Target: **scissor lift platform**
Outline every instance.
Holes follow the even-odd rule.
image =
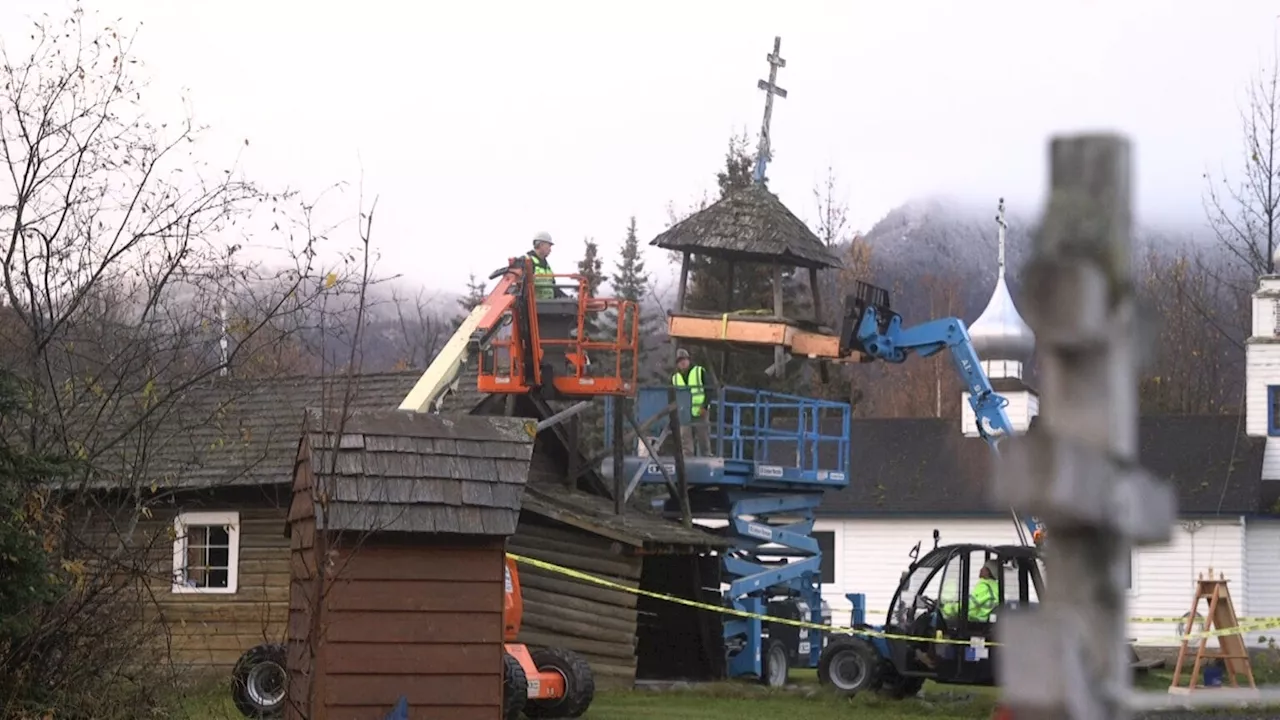
[[[724,534],[734,545],[722,558],[728,587],[724,600],[735,609],[761,615],[780,601],[793,603],[799,617],[818,624],[830,621],[820,594],[821,553],[813,531],[814,513],[826,491],[838,491],[848,485],[850,404],[740,387],[725,387],[707,395],[706,414],[711,456],[695,455],[696,446],[683,448],[685,479],[694,518],[725,522]],[[768,664],[785,652],[788,666],[816,667],[823,646],[822,637],[808,631],[769,634],[767,624],[758,619],[729,618],[723,624],[729,676],[766,677]],[[627,496],[639,485],[665,484],[677,472],[673,455],[661,452],[670,432],[667,419],[649,420],[670,410],[669,387],[646,387],[639,389],[633,411],[635,426],[649,426],[650,445],[661,454],[652,457],[640,442],[622,461]],[[682,428],[692,421],[688,388],[676,388],[677,404]],[[612,462],[605,461],[601,470],[608,484],[612,477]],[[794,646],[779,649],[781,636],[793,637]],[[605,446],[612,445],[612,430],[606,426]],[[789,557],[785,564],[761,559],[770,557]],[[611,412],[612,398],[606,398],[606,412]],[[680,504],[668,503],[669,512]]]

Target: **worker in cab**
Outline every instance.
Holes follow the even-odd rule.
[[[552,269],[547,259],[551,252],[554,243],[549,233],[544,231],[536,234],[533,241],[533,249],[528,252],[528,256],[531,258],[534,272],[535,297],[540,300],[566,296],[555,285]]]
[[[709,432],[709,423],[706,411],[707,398],[705,377],[706,371],[703,366],[692,363],[689,353],[685,348],[679,348],[676,354],[676,371],[672,377],[672,383],[679,389],[688,388],[690,393],[692,423],[681,426],[681,438],[684,449],[696,448],[696,455],[711,456]]]
[[[979,579],[970,592],[968,607],[968,619],[972,622],[988,623],[999,602],[999,590],[996,574],[1001,572],[1001,566],[998,560],[992,559],[985,562],[979,573]],[[959,602],[955,600],[944,604],[942,610],[944,616],[949,617],[958,616]]]

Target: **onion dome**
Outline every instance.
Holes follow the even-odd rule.
[[[1007,286],[1005,252],[1007,222],[1004,218],[1004,201],[1001,197],[996,219],[998,226],[998,271],[996,285],[992,296],[986,307],[968,330],[975,349],[983,362],[1008,361],[1024,362],[1032,355],[1035,342],[1034,333],[1025,322],[1015,306]]]

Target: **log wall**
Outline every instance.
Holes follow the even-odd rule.
[[[581,653],[590,663],[599,686],[630,686],[634,683],[636,667],[637,596],[526,565],[519,565],[519,571],[524,603],[523,624],[517,641],[532,646],[559,646]],[[638,589],[642,564],[641,558],[622,555],[622,544],[564,525],[556,525],[525,512],[515,535],[508,539],[507,549],[512,552],[602,577],[622,585]]]
[[[155,508],[134,520],[132,509],[107,514],[100,510],[78,514],[72,521],[78,547],[88,565],[102,564],[101,557],[117,551],[117,559],[106,564],[117,569],[116,574],[131,576],[140,583],[142,592],[138,594],[140,618],[152,628],[159,622],[159,630],[154,631],[157,650],[178,666],[228,673],[243,652],[262,643],[284,641],[288,616],[289,542],[284,536],[285,509],[270,505],[259,492],[256,506],[236,499],[223,502],[206,497],[183,508],[188,511],[233,510],[239,513],[240,530],[237,591],[233,594],[174,593],[170,587],[173,568],[173,522],[179,511],[175,508]],[[122,538],[126,548],[118,552]]]

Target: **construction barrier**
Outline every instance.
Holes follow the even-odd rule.
[[[508,557],[519,563],[618,591],[683,605],[710,612],[786,625],[823,632],[939,644],[972,645],[974,641],[894,634],[837,625],[826,625],[805,621],[746,612],[732,608],[634,588],[583,572],[551,563],[507,552]],[[1253,618],[1241,622],[1237,627],[1176,636],[1140,642],[1133,645],[1176,646],[1189,640],[1280,629],[1280,618]],[[1160,618],[1156,617],[1131,618],[1130,622],[1154,623],[1165,622],[1186,623],[1187,617]],[[998,647],[999,642],[983,642],[983,646]]]

